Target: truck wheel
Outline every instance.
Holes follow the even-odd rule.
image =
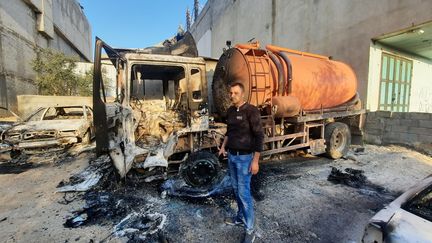
[[[351,135],[349,127],[346,124],[338,122],[334,122],[329,124],[325,126],[325,135],[324,135],[326,143],[326,152],[327,156],[333,159],[337,159],[347,154],[349,147],[351,143]]]
[[[183,162],[180,168],[180,174],[187,184],[193,187],[204,188],[209,188],[213,186],[220,176],[221,167],[218,159],[215,155],[207,151],[197,151],[199,152],[192,153],[185,162]]]

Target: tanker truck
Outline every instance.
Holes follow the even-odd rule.
[[[218,60],[199,56],[192,36],[187,32],[183,38],[155,47],[139,49],[112,48],[100,39],[96,37],[93,83],[93,105],[97,155],[108,152],[119,175],[123,177],[132,169],[142,173],[146,180],[165,178],[169,172],[179,173],[190,186],[201,188],[209,187],[221,178],[224,161],[216,155],[226,133],[225,113],[230,104],[228,90],[232,82],[241,82],[245,87],[246,101],[259,108],[265,137],[261,159],[289,151],[303,150],[313,155],[325,154],[334,159],[344,156],[347,152],[352,140],[362,135],[363,111],[357,92],[357,81],[355,73],[346,63],[332,60],[328,57],[289,49],[271,45],[261,48],[258,42],[228,46]],[[105,61],[113,64],[116,70],[116,80],[110,84],[102,74],[102,65]]]

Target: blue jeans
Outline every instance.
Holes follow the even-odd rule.
[[[250,186],[252,174],[249,170],[253,157],[253,153],[244,155],[233,155],[228,152],[228,158],[229,172],[231,179],[232,184],[238,207],[237,220],[244,222],[246,230],[250,232],[253,230],[254,222],[254,215],[253,202],[251,194]]]

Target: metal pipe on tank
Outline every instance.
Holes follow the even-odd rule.
[[[268,54],[270,58],[276,66],[278,73],[278,93],[281,97],[283,95],[284,91],[284,77],[285,77],[283,68],[281,63],[279,60],[273,53],[269,52],[268,53]]]
[[[282,57],[285,62],[287,66],[287,74],[288,72],[287,78],[287,82],[288,90],[287,94],[290,94],[292,89],[292,65],[290,60],[286,54],[285,52],[279,52],[278,54]]]
[[[266,45],[266,49],[267,49],[273,52],[285,52],[293,54],[295,54],[303,56],[312,57],[316,58],[329,60],[329,57],[321,55],[305,52],[294,50],[287,48],[271,45]]]

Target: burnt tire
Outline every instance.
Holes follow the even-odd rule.
[[[12,150],[11,149],[10,154],[11,159],[18,159],[22,154],[22,152],[18,150]]]
[[[221,176],[221,167],[218,158],[213,154],[207,151],[199,151],[191,154],[182,164],[180,168],[180,174],[187,184],[193,187],[207,189],[213,187],[217,183]]]
[[[351,144],[351,133],[349,128],[346,124],[338,122],[332,122],[334,123],[327,124],[325,128],[325,132],[324,136],[326,144],[326,154],[329,158],[336,159],[340,158],[346,155],[348,151]]]

